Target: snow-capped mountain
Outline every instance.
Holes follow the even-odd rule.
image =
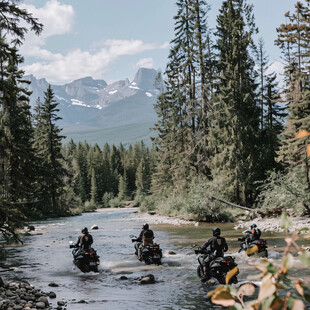
[[[153,107],[156,102],[158,91],[154,85],[157,74],[157,70],[142,68],[137,72],[133,81],[131,83],[128,79],[117,81],[108,85],[104,80],[96,80],[91,77],[87,77],[75,80],[64,85],[51,85],[54,91],[55,99],[59,104],[59,116],[63,118],[59,125],[64,128],[64,133],[70,138],[70,133],[85,132],[89,131],[116,128],[124,126],[128,126],[149,123],[151,128],[156,119],[156,114]],[[32,82],[28,87],[32,92],[30,99],[31,105],[34,106],[39,96],[43,102],[44,94],[49,84],[45,79],[37,79],[32,75],[24,77]],[[73,140],[86,140],[76,135]],[[141,132],[142,137],[144,132]]]

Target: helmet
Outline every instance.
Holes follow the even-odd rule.
[[[254,222],[254,224],[252,224],[250,228],[253,229],[257,228],[257,226]]]
[[[89,228],[85,227],[80,231],[84,234],[88,233],[88,229]]]
[[[217,227],[213,229],[213,236],[220,236],[221,232],[220,228]]]
[[[149,224],[146,223],[142,225],[144,226],[142,227],[144,230],[148,230],[149,228]]]

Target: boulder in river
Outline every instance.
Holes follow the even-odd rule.
[[[154,275],[150,274],[147,275],[142,277],[141,276],[140,283],[141,284],[153,284],[155,283],[155,279]]]
[[[58,283],[52,282],[48,284],[48,286],[53,287],[57,287],[60,285],[56,284]]]
[[[95,225],[92,225],[90,229],[92,230],[96,230],[99,229],[98,225],[94,224]]]

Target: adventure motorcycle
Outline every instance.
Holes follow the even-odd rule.
[[[161,265],[162,251],[159,244],[153,243],[155,244],[145,245],[140,249],[141,256],[137,258],[141,261],[144,261],[146,265],[152,264]],[[138,255],[138,247],[143,243],[136,243],[135,246],[135,255],[139,256]],[[131,241],[133,242],[137,242],[137,237],[133,236],[130,237],[132,237]]]
[[[239,238],[238,241],[242,241],[241,245],[240,243],[240,248],[239,253],[243,251],[245,251],[248,257],[249,256],[253,256],[255,255],[259,257],[268,257],[268,253],[267,248],[268,248],[266,240],[262,239],[250,241],[248,238]],[[249,232],[248,230],[243,232],[245,234],[250,234],[250,230]]]
[[[212,255],[211,251],[204,251],[199,248],[195,250],[195,254],[200,254],[198,257],[198,262],[199,264],[197,268],[197,274],[203,283],[213,278],[216,279],[219,284],[229,284],[238,283],[237,275],[239,274],[239,270],[238,266],[235,262],[235,260],[233,256],[218,257],[212,260],[208,263],[208,267],[206,267],[205,260],[208,255]]]
[[[73,248],[72,252],[74,265],[78,268],[83,272],[89,272],[93,271],[94,272],[98,272],[98,267],[100,263],[99,257],[94,249],[92,248],[85,250],[79,247],[72,243],[70,243],[70,248]]]

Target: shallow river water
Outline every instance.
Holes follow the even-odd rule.
[[[80,310],[118,309],[122,310],[133,309],[137,310],[152,309],[219,309],[208,302],[206,295],[210,289],[201,283],[196,275],[197,257],[192,250],[211,236],[211,231],[214,225],[204,224],[197,227],[190,225],[175,226],[166,224],[150,225],[155,234],[155,241],[159,243],[164,253],[162,266],[148,266],[137,260],[129,235],[137,235],[140,231],[144,220],[137,216],[133,216],[134,209],[105,209],[92,213],[88,213],[75,217],[55,219],[33,223],[36,229],[33,236],[24,237],[25,246],[8,248],[8,255],[6,265],[17,266],[13,272],[4,275],[13,280],[25,279],[45,292],[54,291],[57,295],[57,300],[63,300],[67,302],[67,309]],[[90,228],[94,224],[98,225],[100,229],[90,231],[94,239],[93,245],[100,257],[100,272],[84,274],[73,266],[71,250],[69,246],[69,241],[75,242],[82,228],[86,226]],[[245,263],[241,255],[237,254],[238,246],[237,238],[242,232],[233,230],[233,224],[225,224],[220,226],[222,230],[222,235],[227,239],[229,247],[229,253],[233,253],[240,268],[239,281],[246,281],[248,275],[252,273],[254,268]],[[267,233],[262,236],[268,240],[271,259],[277,262],[284,245],[283,235]],[[310,270],[302,268],[296,261],[296,266],[293,272],[294,277],[301,277],[309,282],[310,276]],[[142,285],[138,284],[138,278],[150,273],[154,275],[157,282],[153,285]],[[49,282],[56,282],[60,287],[48,287]],[[309,241],[301,241],[300,244],[309,245]],[[120,276],[126,276],[128,280],[120,280]],[[167,253],[172,250],[176,255]]]

